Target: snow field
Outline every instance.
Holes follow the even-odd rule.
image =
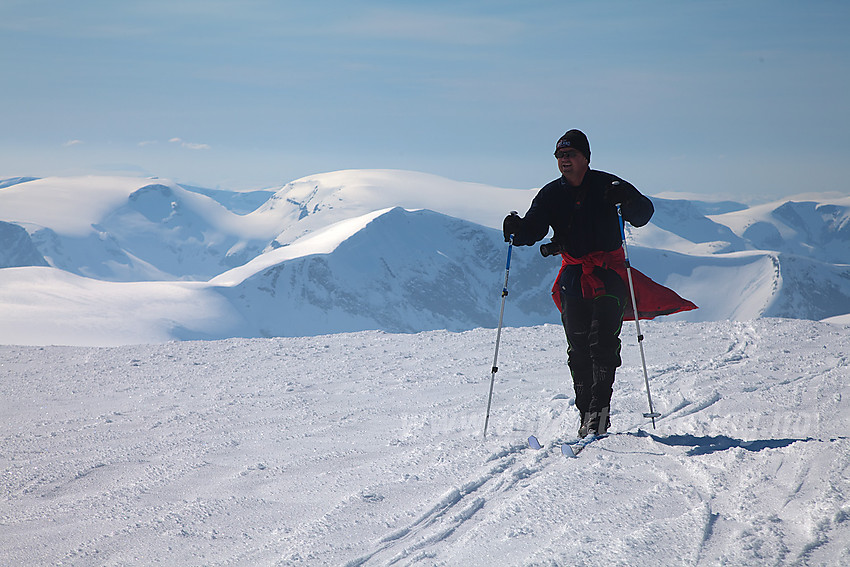
[[[611,436],[592,445],[576,459],[564,459],[552,442],[573,437],[578,421],[567,376],[564,330],[554,325],[504,329],[488,439],[481,438],[496,330],[406,335],[368,332],[296,338],[195,341],[120,347],[0,347],[0,466],[3,498],[0,502],[0,562],[11,565],[642,565],[842,565],[850,561],[850,454],[847,371],[850,327],[795,320],[761,319],[749,322],[644,322],[645,344],[654,403],[662,415],[655,430],[642,416],[647,404],[633,327],[624,327],[624,363],[615,382]],[[524,441],[534,433],[547,448],[533,452]]]

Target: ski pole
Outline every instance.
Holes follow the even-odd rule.
[[[513,235],[510,235],[505,272],[505,278],[501,298],[501,305],[498,326],[491,376],[483,436],[486,437],[489,420],[495,377],[498,368],[497,364],[500,341],[505,305],[506,298],[508,294],[508,280],[513,242]]]
[[[636,327],[637,341],[639,346],[644,378],[649,407],[649,412],[642,415],[646,418],[651,418],[653,427],[655,429],[655,418],[662,415],[654,410],[651,395],[643,345],[643,336],[640,329],[639,320],[639,316],[632,276],[625,231],[624,221],[621,210],[621,205],[617,203],[617,210],[619,218],[621,234],[624,252],[627,276]]]

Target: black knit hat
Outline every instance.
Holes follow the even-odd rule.
[[[558,141],[556,145],[555,154],[557,154],[559,150],[566,148],[571,148],[575,149],[584,155],[588,162],[590,161],[591,152],[589,142],[585,134],[579,130],[573,129],[566,132]]]

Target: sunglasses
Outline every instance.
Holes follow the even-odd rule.
[[[571,159],[576,158],[579,154],[579,152],[575,150],[559,150],[554,153],[554,156],[558,159],[566,158]]]

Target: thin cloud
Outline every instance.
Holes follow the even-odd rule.
[[[207,144],[192,143],[184,142],[181,146],[188,149],[197,150],[208,150],[212,147]]]
[[[187,149],[196,150],[207,150],[211,149],[211,145],[200,143],[194,143],[185,141],[178,137],[176,137],[169,140],[170,143],[180,144],[180,146]]]
[[[73,139],[68,141],[63,144],[63,147],[70,147],[83,144],[84,142],[78,139]]]

